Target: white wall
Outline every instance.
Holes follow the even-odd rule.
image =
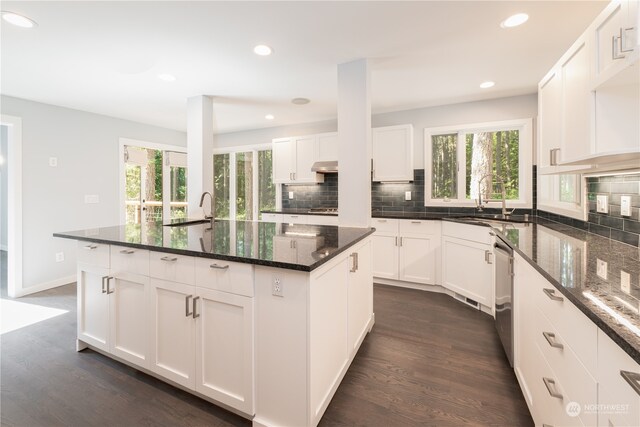
[[[75,275],[76,263],[76,241],[53,238],[52,233],[59,231],[66,231],[114,225],[118,224],[118,202],[119,138],[123,137],[159,143],[186,146],[186,134],[180,132],[90,113],[4,96],[0,98],[2,113],[22,118],[23,167],[23,288],[44,285]],[[97,204],[84,204],[84,195],[98,195],[101,201]],[[64,252],[66,261],[59,263],[55,262],[55,252]],[[49,167],[49,157],[58,157],[58,168]]]
[[[372,127],[378,127],[402,124],[414,124],[414,169],[424,169],[424,147],[423,138],[424,128],[525,118],[534,118],[534,138],[535,142],[535,119],[537,115],[537,94],[527,95],[473,102],[401,111],[397,112],[373,115],[372,120]],[[302,135],[326,132],[333,132],[337,130],[337,121],[332,121],[269,128],[216,135],[214,144],[216,148],[270,143],[273,138]]]
[[[5,251],[7,247],[7,229],[8,207],[8,189],[7,184],[8,180],[7,171],[8,151],[8,127],[0,124],[0,154],[4,160],[5,163],[0,166],[0,248]]]

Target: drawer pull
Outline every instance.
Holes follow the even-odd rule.
[[[563,395],[558,392],[557,391],[555,387],[555,380],[549,378],[543,377],[543,381],[551,397],[557,398],[561,400],[563,399]]]
[[[161,258],[162,261],[166,261],[170,262],[177,261],[178,258],[176,257],[171,257],[165,256]]]
[[[297,218],[300,216],[296,215],[291,215],[288,217],[293,218]]]
[[[552,425],[546,424],[541,425],[544,427],[554,427]]]
[[[420,224],[423,222],[419,221],[411,221],[412,224]]]
[[[229,268],[229,265],[226,265],[222,266],[214,263],[210,265],[210,268],[216,269],[225,270]]]
[[[542,332],[543,335],[551,347],[561,349],[565,348],[564,347],[562,343],[557,342],[555,338],[555,334],[550,332]]]
[[[114,291],[110,289],[110,280],[115,278],[111,276],[108,276],[106,282],[106,294],[112,294]]]
[[[126,255],[132,254],[136,251],[132,250],[128,249],[130,250],[121,250],[120,253],[123,254],[128,254]]]
[[[84,246],[84,249],[87,250],[93,250],[98,248],[98,246],[96,245],[90,245],[92,244]]]
[[[485,262],[488,264],[492,264],[492,262],[491,258],[492,252],[488,250],[485,250]]]
[[[639,396],[640,394],[640,374],[638,373],[627,371],[621,370],[620,373],[621,375],[633,389]]]
[[[386,219],[378,219],[377,222],[384,223],[388,222],[387,221]]]
[[[107,293],[107,289],[109,276],[103,276],[102,279],[102,286],[101,293]]]
[[[193,318],[195,319],[201,316],[197,312],[197,300],[201,298],[199,296],[195,296],[197,297],[193,298]]]
[[[352,259],[352,266],[350,270],[350,272],[356,272],[358,269],[358,253],[356,252],[353,253],[349,255]]]
[[[543,288],[543,292],[552,300],[557,301],[562,301],[565,299],[561,297],[555,295],[555,289]]]
[[[190,299],[194,296],[192,295],[189,295],[185,296],[185,317],[189,317],[193,314],[191,310],[190,312]]]

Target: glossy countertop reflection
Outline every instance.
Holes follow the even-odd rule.
[[[532,265],[633,358],[640,364],[640,248],[632,246],[561,224],[536,217],[535,223],[525,226],[512,226],[508,224],[494,228],[500,236]],[[628,279],[628,285],[622,281]],[[601,265],[599,273],[597,264]]]
[[[164,226],[160,223],[133,224],[67,232],[54,233],[55,237],[148,249],[156,251],[254,264],[303,271],[312,271],[327,261],[374,232],[374,228],[356,228],[314,225],[304,225],[251,221],[216,220],[212,229],[210,222],[178,226]]]

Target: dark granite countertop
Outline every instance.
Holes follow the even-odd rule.
[[[333,216],[338,216],[337,212],[326,213],[322,212],[312,212],[308,209],[292,208],[285,208],[287,209],[273,210],[262,210],[261,213],[285,214],[288,215],[312,215]]]
[[[239,221],[217,220],[212,230],[209,222],[180,226],[164,226],[160,223],[150,223],[139,225],[127,225],[66,232],[54,233],[55,237],[140,248],[163,252],[232,261],[302,271],[312,271],[329,260],[374,232],[373,228],[355,228],[314,225],[297,225],[251,221]],[[295,247],[289,244],[292,240],[296,241]]]

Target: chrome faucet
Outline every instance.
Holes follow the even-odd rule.
[[[510,211],[507,211],[506,206],[506,191],[505,184],[502,178],[496,175],[495,177],[501,188],[502,218],[507,219],[509,218],[515,209],[515,208]],[[484,204],[482,198],[482,184],[483,180],[489,177],[494,177],[494,174],[486,174],[479,179],[478,186],[478,197],[476,201],[476,207],[479,212],[482,212],[486,202],[487,203],[492,200],[487,200]]]
[[[206,195],[210,195],[209,196],[211,200],[210,209],[210,219],[213,227],[213,224],[215,220],[215,207],[214,198],[212,194],[208,192],[204,192],[201,197],[199,205],[199,207],[203,207],[204,200]]]

